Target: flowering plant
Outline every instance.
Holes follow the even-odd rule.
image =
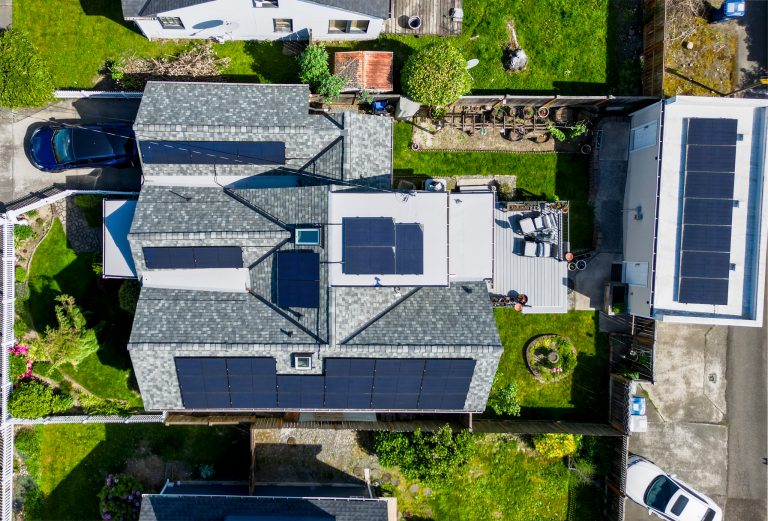
[[[134,521],[138,520],[140,510],[142,494],[142,488],[140,483],[133,477],[126,475],[115,475],[109,474],[106,479],[104,486],[98,495],[100,499],[100,509],[101,519],[105,521]]]
[[[25,381],[31,380],[32,376],[32,360],[26,357],[29,351],[29,346],[22,344],[17,344],[8,349],[11,356],[9,359],[9,373],[11,376],[16,375],[18,380]]]

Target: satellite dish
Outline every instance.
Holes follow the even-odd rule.
[[[467,61],[466,68],[467,70],[471,69],[479,64],[479,59],[471,59]]]

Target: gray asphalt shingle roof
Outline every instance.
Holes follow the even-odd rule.
[[[341,499],[266,498],[258,497],[145,495],[142,499],[139,521],[223,521],[230,516],[236,516],[241,519],[251,516],[255,519],[267,519],[271,521],[304,519],[314,519],[325,521],[387,521],[387,503],[383,500]]]
[[[390,17],[390,0],[306,0],[311,2],[356,12],[379,18],[386,19]]]
[[[213,0],[121,0],[123,16],[128,17],[151,16],[177,9],[196,5],[212,1]]]

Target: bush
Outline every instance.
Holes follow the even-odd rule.
[[[488,406],[498,415],[503,415],[520,416],[521,408],[517,394],[518,392],[518,387],[516,383],[511,383],[493,393],[492,393],[488,401]]]
[[[313,91],[319,87],[321,83],[326,77],[331,75],[329,67],[329,55],[325,47],[315,43],[308,46],[297,58],[299,66],[299,76],[300,82],[308,84]]]
[[[27,279],[27,274],[26,270],[22,267],[18,265],[15,269],[15,280],[18,282],[23,282]]]
[[[403,92],[406,96],[416,101],[432,107],[449,105],[457,100],[460,96],[469,92],[471,88],[471,77],[466,68],[466,60],[456,48],[446,40],[441,40],[417,51],[407,59],[402,70],[401,80]]]
[[[473,448],[473,435],[465,430],[454,434],[449,426],[445,425],[434,433],[423,433],[418,429],[412,433],[404,433],[380,431],[374,434],[374,449],[381,463],[386,466],[397,466],[408,478],[434,483],[450,479],[453,473],[465,466],[471,457]]]
[[[82,194],[80,195],[76,195],[74,199],[75,204],[80,208],[89,226],[94,227],[101,227],[103,220],[103,215],[102,206],[103,196],[88,194]]]
[[[71,398],[60,394],[55,394],[52,388],[42,382],[35,380],[20,382],[10,395],[8,405],[10,413],[13,417],[20,418],[35,418],[49,415],[55,412],[62,412],[72,406]],[[64,409],[62,409],[68,402],[70,404]]]
[[[534,446],[537,452],[543,457],[549,459],[555,459],[562,458],[568,455],[573,454],[577,451],[581,436],[568,434],[542,434],[533,436]]]
[[[17,355],[9,354],[9,381],[13,383],[14,382],[27,373],[28,368],[27,359],[26,355]]]
[[[100,511],[102,520],[125,521],[133,521],[138,520],[140,511],[142,488],[141,484],[133,477],[126,475],[115,475],[108,475],[104,486],[98,495],[100,502]]]
[[[64,412],[68,410],[73,407],[74,403],[74,399],[70,396],[65,394],[54,394],[51,404],[51,409],[54,414]]]
[[[86,329],[86,320],[81,310],[76,305],[73,297],[63,294],[56,297],[55,311],[58,324],[57,330],[47,326],[45,332],[32,346],[31,356],[34,361],[50,361],[54,368],[66,363],[76,366],[84,359],[98,350],[99,346],[95,329]]]
[[[31,238],[35,236],[35,231],[31,226],[27,225],[16,225],[14,228],[14,236],[17,240],[22,241]]]
[[[23,33],[13,28],[0,33],[0,105],[8,108],[35,107],[41,106],[52,99],[54,87],[52,78],[45,64],[31,43]]]
[[[129,416],[131,411],[124,402],[118,400],[104,399],[91,394],[82,393],[78,395],[78,401],[80,406],[85,414],[92,415],[117,416]]]
[[[347,79],[336,75],[329,74],[323,78],[317,88],[317,94],[321,96],[325,102],[330,102],[338,98],[343,88],[347,83]]]
[[[118,297],[119,307],[123,310],[132,315],[136,313],[135,312],[141,289],[138,281],[132,280],[126,280],[121,285],[118,292]]]

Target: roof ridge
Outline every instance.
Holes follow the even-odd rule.
[[[401,304],[407,300],[421,289],[421,287],[416,287],[402,297],[388,306],[386,308],[375,315],[338,344],[346,344],[361,333],[370,327]]]
[[[289,232],[291,232],[289,225],[257,206],[238,194],[232,189],[225,187],[223,189],[224,193],[231,197],[253,211]]]

